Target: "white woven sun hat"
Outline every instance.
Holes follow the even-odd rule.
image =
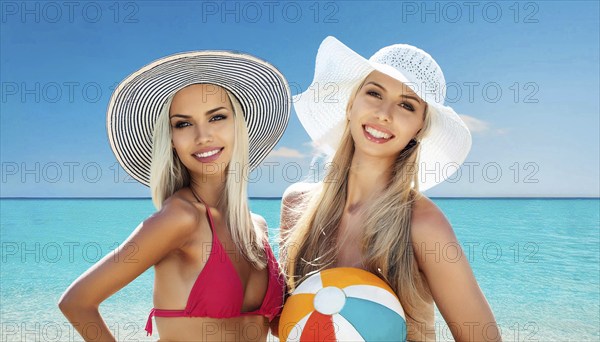
[[[241,104],[248,129],[249,139],[249,166],[251,170],[260,164],[280,139],[288,123],[291,104],[289,86],[284,76],[273,66],[267,62],[251,55],[229,51],[196,51],[176,54],[159,59],[136,71],[122,81],[113,93],[108,106],[107,117],[107,128],[110,145],[117,159],[125,171],[135,179],[145,185],[149,186],[152,149],[152,139],[155,123],[163,106],[169,97],[186,86],[200,83],[217,85],[231,92]]]
[[[346,107],[353,89],[372,72],[377,70],[402,82],[408,86],[428,104],[429,112],[432,117],[430,131],[422,140],[420,146],[419,177],[419,190],[424,191],[442,182],[454,174],[465,159],[471,147],[471,135],[466,125],[453,109],[444,105],[446,85],[444,77],[440,67],[431,56],[422,50],[406,44],[398,44],[385,47],[378,51],[368,61],[335,38],[330,36],[322,42],[317,53],[314,78],[312,83],[305,92],[293,97],[294,107],[300,121],[311,138],[316,148],[328,155],[333,154],[338,146],[346,124]]]

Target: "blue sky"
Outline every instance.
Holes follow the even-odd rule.
[[[176,52],[203,49],[241,50],[264,58],[279,68],[289,80],[293,94],[305,89],[312,79],[316,49],[325,37],[331,34],[367,58],[380,48],[395,43],[409,43],[430,53],[442,67],[449,87],[447,103],[463,116],[473,133],[473,147],[459,176],[426,192],[431,196],[600,196],[599,12],[598,1],[458,2],[363,1],[317,2],[223,2],[219,1],[191,2],[26,2],[2,1],[0,36],[1,117],[0,121],[2,174],[1,197],[149,197],[149,189],[128,180],[111,152],[106,136],[105,111],[113,87],[133,71],[156,59]],[[250,196],[279,197],[287,185],[307,176],[312,153],[309,139],[293,112],[287,131],[268,160],[279,165],[255,175],[250,185]]]

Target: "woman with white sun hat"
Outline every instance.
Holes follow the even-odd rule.
[[[327,37],[322,43],[317,54],[314,79],[308,91],[294,97],[294,107],[300,121],[318,149],[330,157],[331,164],[322,182],[315,184],[299,183],[288,187],[283,199],[281,225],[284,242],[281,253],[291,291],[310,274],[325,269],[339,267],[357,267],[371,272],[388,282],[399,298],[405,312],[408,340],[435,340],[434,302],[440,311],[456,340],[501,340],[500,334],[492,312],[449,223],[439,208],[421,192],[442,182],[452,174],[439,172],[450,164],[454,170],[464,161],[471,147],[471,138],[468,128],[453,109],[444,105],[445,79],[439,66],[429,54],[413,46],[400,44],[384,47],[367,60],[333,37]]]

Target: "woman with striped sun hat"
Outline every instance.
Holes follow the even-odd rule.
[[[60,299],[59,307],[85,340],[115,340],[97,309],[100,303],[154,265],[154,304],[146,323],[147,334],[152,334],[152,317],[154,316],[161,339],[182,341],[217,340],[266,340],[270,322],[281,310],[285,285],[268,242],[265,219],[249,212],[246,188],[249,172],[265,158],[281,137],[288,123],[290,107],[289,87],[283,75],[272,65],[251,55],[225,51],[196,51],[167,56],[149,64],[127,77],[113,93],[108,107],[107,124],[109,142],[119,163],[133,178],[150,187],[153,201],[158,211],[139,225],[124,243],[73,282]],[[91,323],[96,329],[87,329]]]
[[[389,284],[399,299],[406,316],[406,338],[412,341],[435,340],[434,307],[435,302],[457,341],[501,340],[494,316],[476,280],[451,226],[439,208],[420,192],[441,183],[455,171],[465,159],[471,146],[471,137],[468,129],[454,109],[444,105],[445,81],[441,69],[429,54],[413,46],[398,44],[382,48],[369,59],[364,58],[333,37],[326,37],[317,53],[314,79],[307,91],[294,97],[294,107],[299,119],[317,148],[330,157],[331,162],[323,181],[317,184],[299,183],[288,188],[283,198],[281,223],[282,235],[287,238],[282,253],[291,290],[312,274],[332,268],[353,267],[371,272]],[[392,340],[400,340],[402,336],[395,336]]]

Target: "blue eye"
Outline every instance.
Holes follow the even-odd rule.
[[[210,122],[215,121],[225,120],[228,117],[222,114],[218,114],[216,115],[215,115],[209,120]]]
[[[174,128],[179,128],[177,129],[189,126],[190,124],[189,122],[181,121],[182,122],[177,122],[174,126]]]

